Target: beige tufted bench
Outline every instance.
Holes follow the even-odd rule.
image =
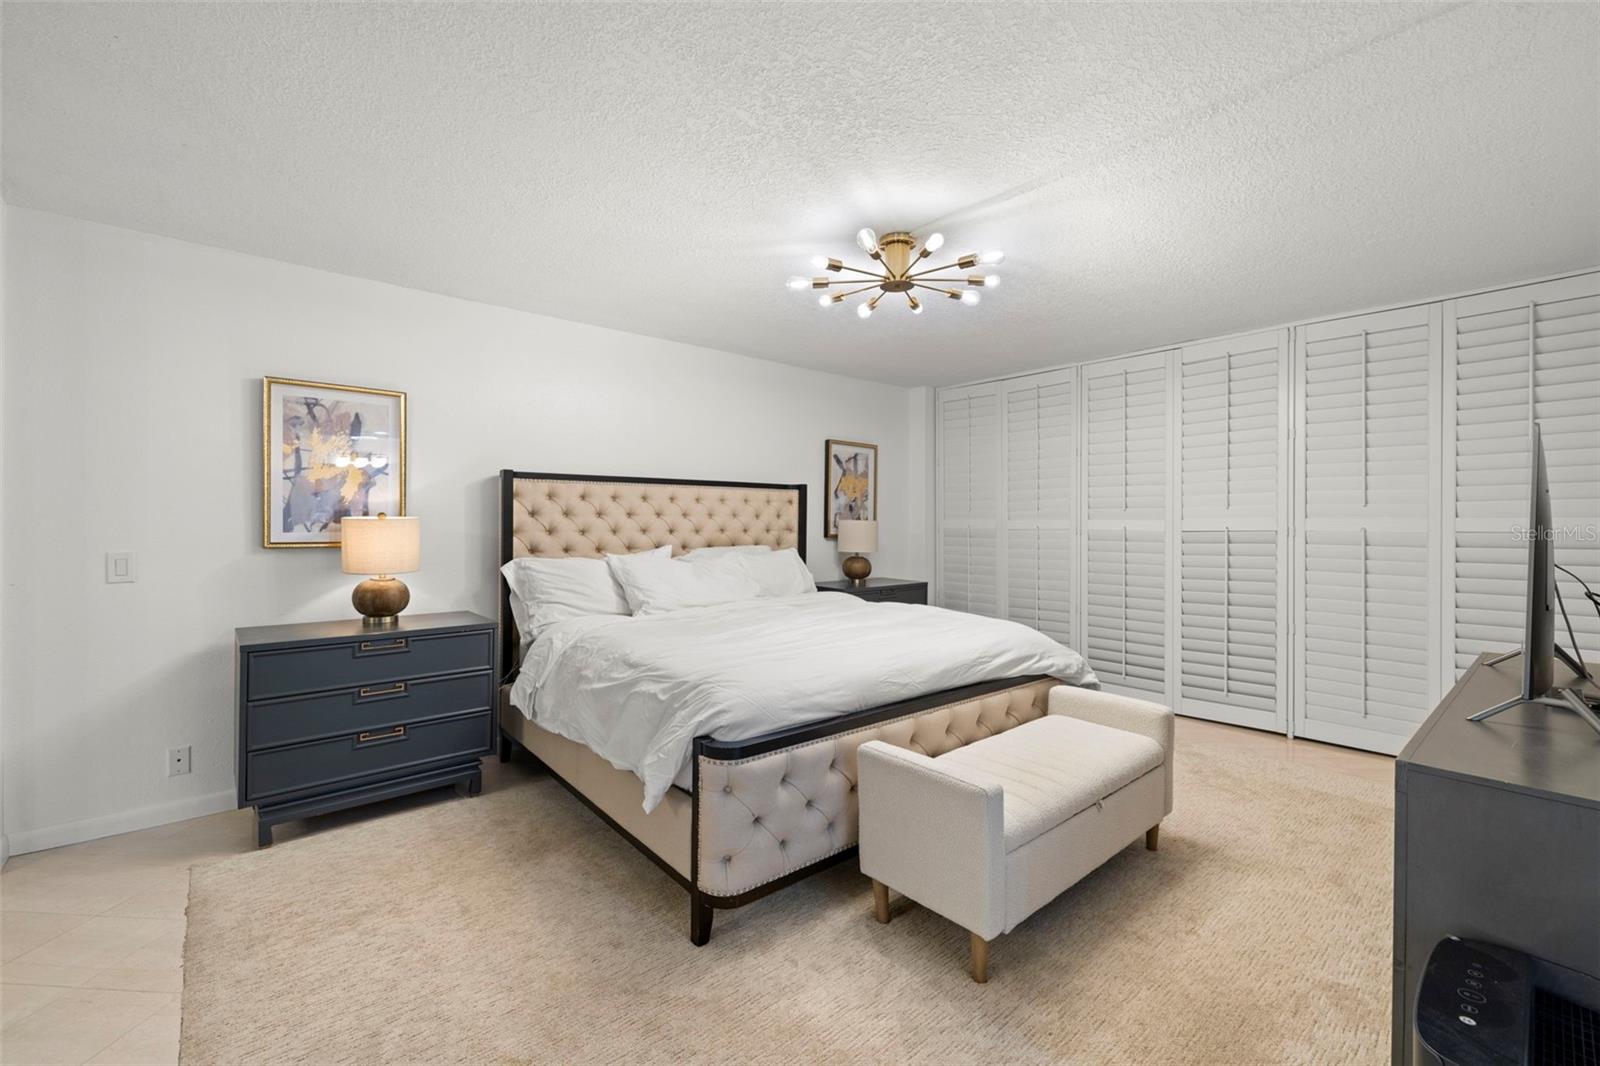
[[[1147,848],[1156,850],[1159,823],[1172,808],[1173,713],[1163,706],[1097,691],[1058,685],[1050,690],[1046,716],[934,757],[880,740],[863,744],[858,752],[860,866],[873,883],[877,920],[888,922],[888,886],[971,931],[973,980],[986,982],[989,942],[1018,924],[1144,833]]]

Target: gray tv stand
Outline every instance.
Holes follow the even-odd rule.
[[[1519,664],[1492,665],[1488,655],[1479,658],[1407,744],[1396,763],[1392,1060],[1398,1066],[1414,1064],[1413,1008],[1418,984],[1433,946],[1449,935],[1501,944],[1591,976],[1600,977],[1600,736],[1574,711],[1533,704],[1513,705],[1487,721],[1469,721],[1471,715],[1511,699],[1521,687]]]
[[[1524,704],[1537,704],[1571,711],[1576,714],[1600,735],[1600,718],[1587,704],[1575,680],[1575,686],[1554,689],[1552,694],[1526,699],[1519,693],[1495,705],[1470,715],[1468,720],[1475,722],[1485,721],[1503,712]],[[1524,652],[1518,650],[1490,658],[1484,665],[1494,667],[1511,660],[1519,658]],[[1576,674],[1583,672],[1576,661],[1557,646],[1557,656],[1571,666]]]

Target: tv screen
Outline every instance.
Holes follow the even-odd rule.
[[[1539,425],[1533,422],[1531,431],[1530,519],[1525,533],[1528,539],[1528,586],[1523,647],[1523,696],[1530,699],[1545,695],[1554,687],[1554,662],[1555,654],[1553,536],[1551,504],[1546,464]]]

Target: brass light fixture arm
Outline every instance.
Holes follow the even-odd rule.
[[[929,274],[935,273],[944,269],[959,268],[959,262],[953,262],[944,265],[913,273],[908,273],[906,276],[913,279]]]
[[[923,288],[940,293],[955,298],[960,298],[961,294],[953,290],[941,288],[937,286],[924,284],[919,282],[916,287]]]
[[[850,271],[883,280],[889,280],[886,273],[880,273],[851,266],[847,264],[841,264],[840,270]]]
[[[837,295],[841,299],[845,298],[880,287],[876,284],[869,284]]]

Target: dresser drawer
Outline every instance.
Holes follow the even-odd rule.
[[[493,674],[483,673],[387,683],[355,689],[248,705],[246,717],[246,747],[251,750],[316,739],[384,729],[388,726],[493,709]]]
[[[317,691],[370,687],[432,674],[493,668],[493,630],[479,630],[419,636],[387,636],[376,634],[359,640],[251,652],[248,657],[246,698],[251,701]]]
[[[310,789],[342,785],[367,776],[416,768],[430,762],[477,757],[489,751],[492,715],[487,712],[450,719],[394,726],[379,730],[365,731],[317,742],[251,753],[247,757],[247,800],[258,800]]]
[[[870,590],[859,594],[864,599],[875,602],[897,602],[919,604],[926,604],[926,585],[918,585]]]

